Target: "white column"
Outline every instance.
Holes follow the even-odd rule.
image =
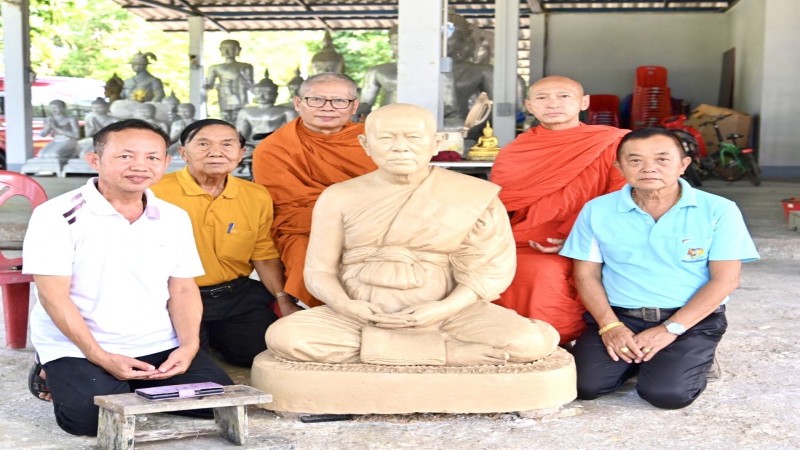
[[[546,29],[547,23],[545,14],[539,13],[529,15],[530,41],[530,84],[545,76],[545,53]]]
[[[500,146],[504,146],[515,138],[516,115],[517,51],[519,27],[519,0],[495,0],[495,43],[493,116],[492,125]]]
[[[204,20],[203,16],[192,16],[188,17],[189,38],[190,88],[190,102],[196,106],[196,117],[201,119],[206,117],[206,95],[203,85],[205,84],[204,77],[203,54]]]
[[[443,125],[442,75],[443,45],[443,18],[447,18],[444,12],[447,6],[447,0],[399,0],[399,41],[397,102],[419,105],[432,111],[437,119],[439,130]]]
[[[16,171],[20,170],[25,161],[33,156],[32,135],[32,118],[30,70],[30,50],[29,0],[18,0],[14,2],[2,1],[5,78],[4,96],[6,129],[6,158],[8,169]]]

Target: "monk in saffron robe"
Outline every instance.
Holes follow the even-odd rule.
[[[628,131],[606,126],[584,125],[578,120],[579,112],[589,107],[589,96],[584,94],[581,84],[566,77],[548,76],[531,85],[525,105],[541,124],[525,132],[500,151],[492,170],[491,180],[502,187],[500,198],[509,212],[517,248],[517,269],[513,282],[496,303],[516,311],[521,315],[546,321],[555,327],[561,336],[561,343],[566,344],[577,338],[585,325],[581,316],[586,311],[577,295],[572,278],[572,260],[557,254],[584,204],[595,197],[618,190],[625,182],[621,174],[612,164],[616,157],[616,145]]]
[[[364,130],[363,124],[349,122],[358,106],[355,83],[345,75],[326,73],[310,77],[302,83],[293,101],[299,117],[283,126],[261,142],[254,151],[253,160],[254,182],[266,186],[274,201],[273,237],[281,257],[286,273],[285,291],[310,306],[322,304],[307,291],[303,279],[303,271],[311,224],[311,212],[318,197],[327,186],[373,171],[376,167],[358,142],[358,137]]]
[[[490,303],[510,284],[515,264],[515,248],[507,213],[497,197],[498,187],[488,182],[428,165],[442,141],[431,113],[419,106],[397,103],[377,109],[367,117],[366,135],[359,138],[379,170],[326,188],[314,209],[305,273],[308,290],[327,304],[280,318],[266,333],[267,345],[278,357],[305,362],[386,364],[393,365],[468,365],[531,361],[548,356],[557,346],[558,334],[548,323],[526,319],[513,311]]]

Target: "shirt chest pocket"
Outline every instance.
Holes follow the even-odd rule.
[[[217,257],[224,260],[245,261],[250,261],[254,250],[256,233],[254,231],[241,229],[235,229],[228,233],[218,233],[215,237],[215,245]]]

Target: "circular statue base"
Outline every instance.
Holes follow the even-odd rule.
[[[544,359],[525,364],[508,364],[501,366],[475,366],[461,367],[439,366],[397,366],[362,364],[331,364],[294,362],[277,358],[268,350],[257,356],[252,366],[251,385],[273,396],[273,403],[259,406],[273,411],[318,414],[393,414],[416,413],[486,413],[513,412],[557,408],[576,399],[576,374],[573,356],[559,347],[554,353]]]

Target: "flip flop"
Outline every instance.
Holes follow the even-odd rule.
[[[28,376],[28,387],[33,396],[43,401],[48,401],[40,397],[40,394],[50,392],[45,379],[40,376],[40,374],[43,369],[37,358],[30,370]]]

